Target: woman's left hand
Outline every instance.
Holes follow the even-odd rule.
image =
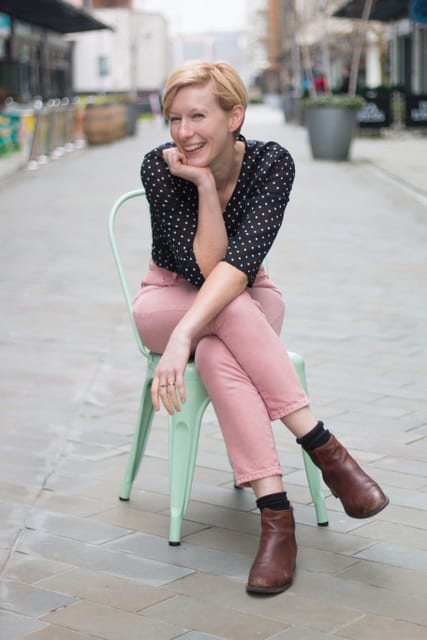
[[[212,178],[212,174],[210,169],[206,167],[200,167],[189,165],[186,160],[185,155],[182,150],[176,147],[171,147],[162,151],[163,158],[167,164],[171,173],[176,176],[192,182],[197,186],[200,182],[208,177]]]
[[[162,403],[168,413],[171,415],[181,410],[180,404],[186,401],[184,382],[184,374],[186,366],[190,357],[191,347],[191,339],[185,336],[172,333],[165,350],[156,368],[151,388],[151,393],[154,410],[159,411]]]

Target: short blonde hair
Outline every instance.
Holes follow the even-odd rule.
[[[183,87],[194,85],[204,85],[211,82],[220,107],[225,111],[231,111],[233,107],[239,104],[246,109],[248,101],[248,96],[246,88],[242,80],[236,70],[229,64],[221,61],[212,63],[201,61],[188,61],[173,71],[166,84],[165,90],[162,101],[163,111],[166,117],[169,118],[171,107],[177,93]]]

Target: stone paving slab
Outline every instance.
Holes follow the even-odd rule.
[[[224,444],[211,407],[204,418],[192,495],[183,528],[183,545],[174,549],[167,544],[169,526],[167,420],[164,414],[155,417],[147,452],[128,503],[117,501],[132,436],[145,363],[136,350],[114,270],[106,229],[108,212],[116,196],[139,186],[139,166],[143,153],[169,136],[162,122],[141,122],[137,136],[103,146],[77,150],[33,172],[17,172],[0,181],[2,208],[0,319],[2,357],[0,447],[0,559],[1,567],[0,640],[173,640],[243,640],[420,639],[427,633],[427,564],[425,534],[427,527],[426,299],[425,294],[427,222],[427,139],[412,134],[355,139],[350,163],[315,162],[311,158],[304,129],[284,123],[281,114],[265,107],[250,108],[245,125],[246,136],[277,140],[292,150],[298,173],[283,227],[269,260],[270,272],[286,296],[287,314],[282,335],[286,347],[304,354],[313,409],[385,487],[392,504],[371,521],[350,520],[327,490],[329,528],[317,528],[299,448],[278,423],[273,424],[290,499],[294,502],[299,550],[298,567],[293,588],[274,598],[252,598],[243,587],[259,535],[259,519],[250,490],[236,491]],[[142,204],[131,204],[122,233],[132,289],[136,290],[150,253],[149,217]]]

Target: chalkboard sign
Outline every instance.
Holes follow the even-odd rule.
[[[362,128],[376,128],[389,127],[391,123],[391,117],[390,98],[388,92],[383,92],[369,91],[364,96],[366,102],[357,114],[358,125]]]
[[[420,128],[427,127],[427,95],[406,94],[405,99],[405,123],[407,127]]]

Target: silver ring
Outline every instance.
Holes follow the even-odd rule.
[[[161,389],[162,388],[165,388],[169,385],[165,384],[160,384]]]
[[[167,386],[175,386],[175,382],[169,382]]]

